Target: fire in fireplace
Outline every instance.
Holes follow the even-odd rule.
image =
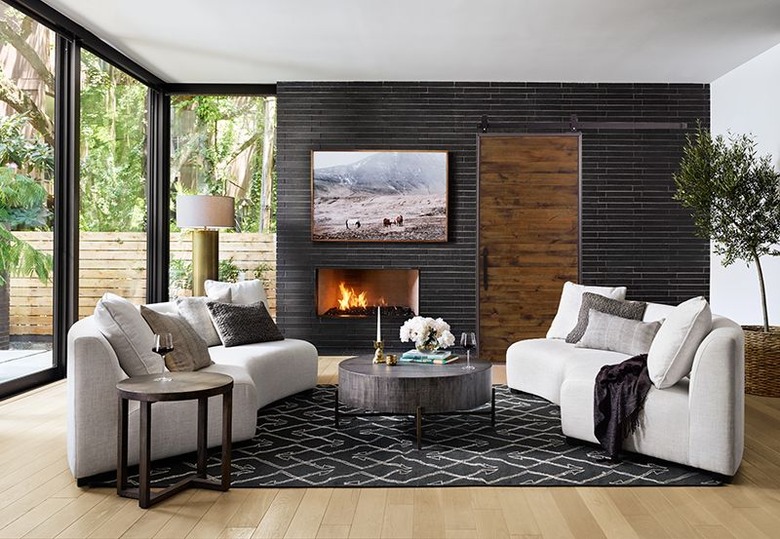
[[[321,317],[362,317],[375,315],[378,306],[383,316],[405,318],[413,316],[419,311],[419,269],[375,269],[353,268],[318,268],[317,273],[317,314]]]

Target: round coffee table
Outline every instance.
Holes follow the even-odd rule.
[[[462,367],[464,362],[459,361],[444,365],[401,363],[393,366],[372,363],[372,356],[360,356],[342,361],[339,365],[339,380],[335,402],[335,424],[338,429],[340,417],[375,415],[414,415],[416,419],[417,443],[418,450],[422,445],[422,415],[471,414],[491,415],[491,424],[495,425],[495,393],[492,386],[491,362],[475,360],[471,362],[475,369],[466,371]],[[340,404],[366,412],[344,413],[339,410]],[[490,411],[474,411],[490,402]]]

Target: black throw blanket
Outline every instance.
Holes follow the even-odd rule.
[[[652,384],[647,369],[647,354],[642,354],[628,359],[619,364],[602,366],[595,380],[594,395],[594,433],[603,448],[613,460],[617,460],[622,444],[623,439],[633,433],[638,426],[640,413],[643,408],[646,397]]]

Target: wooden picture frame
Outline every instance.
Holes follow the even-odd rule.
[[[416,151],[400,150],[396,151],[378,150],[333,151],[313,150],[311,154],[311,176],[312,190],[311,221],[312,241],[391,242],[446,242],[448,238],[448,152],[436,150]]]

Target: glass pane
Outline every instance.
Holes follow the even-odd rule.
[[[170,297],[192,294],[192,235],[190,229],[181,230],[176,224],[176,195],[181,194],[207,194],[232,196],[235,200],[235,228],[220,231],[220,280],[233,281],[257,277],[264,280],[269,299],[269,311],[274,315],[276,298],[275,289],[276,174],[275,164],[276,98],[271,96],[201,96],[173,96],[171,107],[171,250]]]
[[[82,51],[81,64],[80,203],[79,318],[92,313],[98,299],[106,292],[112,292],[137,304],[144,303],[146,298],[146,144],[146,107],[147,87],[121,70],[87,51]]]
[[[53,367],[52,343],[53,291],[51,283],[52,269],[54,186],[53,162],[54,60],[55,33],[5,4],[0,2],[0,76],[3,84],[0,93],[0,383]]]

